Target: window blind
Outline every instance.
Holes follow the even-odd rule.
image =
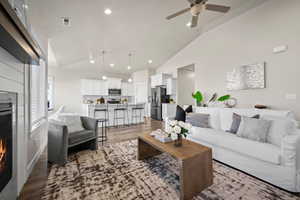
[[[39,66],[32,65],[30,70],[30,82],[31,112],[31,124],[33,124],[37,123],[42,119],[46,117],[46,65],[45,63],[42,59]]]

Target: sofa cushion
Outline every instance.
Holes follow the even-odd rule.
[[[233,113],[232,119],[232,123],[229,131],[226,132],[228,132],[236,134],[237,133],[241,123],[242,117],[242,116],[235,113]],[[255,115],[251,118],[259,119],[260,116],[259,115]]]
[[[189,105],[186,109],[185,107],[185,112],[188,113],[192,113],[193,112],[193,108],[192,105]]]
[[[229,108],[220,108],[220,125],[222,130],[225,131],[230,130],[230,129],[232,122],[232,117],[233,113],[235,113],[244,116],[251,117],[258,114],[262,117],[268,115],[266,116],[271,116],[286,117],[292,119],[296,118],[295,117],[294,114],[290,111],[270,110],[266,109],[262,110],[258,109],[247,109]]]
[[[267,142],[278,146],[280,147],[281,145],[282,140],[285,136],[294,134],[295,131],[297,127],[296,126],[295,121],[288,118],[271,116],[264,116],[263,119],[270,120],[271,122],[271,126],[267,136]]]
[[[210,129],[205,128],[193,127],[189,136],[188,134],[188,138],[190,138],[201,143],[201,141],[206,142],[206,143],[227,149],[243,155],[249,156],[263,161],[268,162],[275,164],[280,164],[281,160],[280,152],[280,148],[274,145],[266,143],[262,143],[239,137],[233,134],[227,133],[223,131]]]
[[[193,113],[188,113],[186,116],[186,122],[192,125],[192,126],[206,128],[210,128],[209,124],[209,120],[210,116],[209,114]]]
[[[175,120],[180,121],[181,121],[185,122],[186,120],[186,113],[184,109],[178,105],[177,105],[176,109],[176,113]]]
[[[242,117],[241,123],[239,129],[237,133],[237,136],[260,142],[267,142],[267,135],[269,131],[271,125],[271,121],[267,120],[258,119],[246,117]]]
[[[68,127],[68,132],[70,133],[82,131],[84,130],[84,128],[82,124],[81,119],[79,115],[59,114],[57,120],[64,124]]]
[[[86,141],[89,139],[94,139],[95,137],[94,131],[88,130],[83,131],[75,132],[69,135],[68,139],[69,145],[71,145],[76,144],[81,142]]]
[[[211,128],[219,130],[220,128],[220,121],[219,112],[220,108],[206,107],[197,107],[194,109],[196,113],[209,114],[210,116],[210,124],[209,124]]]

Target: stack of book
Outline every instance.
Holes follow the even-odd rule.
[[[159,141],[163,143],[165,143],[173,141],[172,138],[169,137],[168,133],[165,132],[160,129],[158,129],[149,134]]]

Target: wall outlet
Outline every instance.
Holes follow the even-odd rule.
[[[278,46],[273,48],[273,53],[277,54],[280,53],[286,52],[288,50],[288,46],[286,45],[281,45],[283,46]]]
[[[285,97],[287,100],[296,100],[297,99],[297,95],[295,94],[286,94]]]

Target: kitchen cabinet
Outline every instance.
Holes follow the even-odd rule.
[[[122,79],[118,78],[109,78],[107,79],[108,85],[108,89],[121,89],[121,88],[122,82],[121,84]]]
[[[151,88],[154,88],[158,86],[166,86],[167,84],[167,79],[172,77],[172,75],[168,74],[167,74],[162,73],[158,74],[151,76]]]
[[[167,90],[167,95],[176,95],[177,85],[176,86],[177,82],[176,79],[170,78],[168,78],[167,81],[167,88],[166,86]]]
[[[86,79],[82,79],[81,82],[81,95],[92,95],[103,96],[107,96],[108,94],[108,85],[107,81],[99,80]]]
[[[122,83],[121,92],[122,90],[122,96],[129,96],[127,97],[131,96],[134,96],[134,88],[133,84],[129,83]]]

